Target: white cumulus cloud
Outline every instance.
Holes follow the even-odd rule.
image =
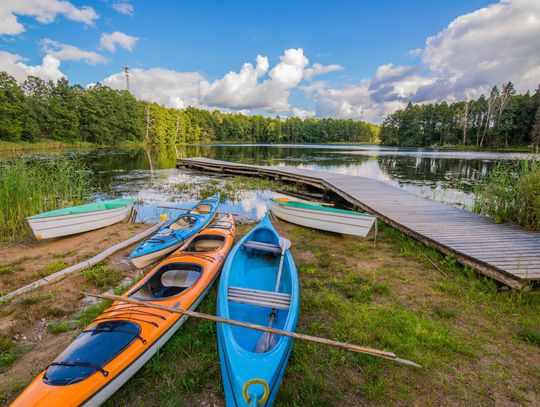
[[[378,123],[396,109],[405,107],[407,102],[422,103],[459,100],[465,98],[477,98],[483,93],[487,93],[492,86],[512,81],[519,92],[535,89],[540,82],[540,0],[503,0],[457,18],[437,34],[428,38],[423,49],[414,49],[409,55],[422,57],[422,65],[410,66],[385,64],[378,67],[373,78],[362,79],[358,84],[341,87],[331,87],[319,81],[316,86],[303,87],[305,94],[315,98],[317,115],[369,120]]]
[[[84,61],[85,62],[92,65],[100,64],[108,62],[107,58],[96,52],[83,50],[72,45],[62,43],[49,39],[45,39],[41,41],[41,43],[44,50],[47,54],[61,61],[66,60]]]
[[[466,89],[485,91],[495,84],[511,80],[519,91],[524,91],[536,87],[539,81],[538,70],[540,63],[540,0],[503,0],[497,3],[457,18],[438,34],[428,38],[422,54],[424,63],[433,71],[452,84],[455,91],[463,96]]]
[[[100,47],[107,50],[111,52],[115,52],[118,45],[119,46],[131,52],[135,47],[138,40],[138,37],[128,35],[118,31],[111,33],[105,33],[101,35],[100,42]]]
[[[39,77],[45,80],[51,80],[55,81],[65,76],[60,69],[60,60],[50,55],[46,55],[43,59],[41,64],[32,66],[25,63],[25,59],[18,55],[4,51],[0,51],[0,71],[5,71],[14,77],[17,81],[22,82],[30,75]]]
[[[189,106],[200,106],[199,88],[201,83],[205,81],[204,76],[196,72],[178,72],[161,68],[143,69],[135,68],[130,71],[130,90],[138,98],[154,102],[171,107],[182,108]],[[104,79],[101,83],[116,89],[125,89],[126,85],[125,77],[123,73],[119,72]]]
[[[137,97],[166,105],[180,108],[188,106],[212,107],[228,111],[258,110],[270,113],[288,112],[292,109],[289,100],[290,92],[299,86],[303,79],[306,69],[310,69],[309,62],[302,49],[288,49],[282,54],[278,63],[271,68],[267,56],[257,55],[256,64],[244,63],[239,71],[230,71],[221,78],[211,81],[198,72],[180,72],[159,68],[147,69],[133,69],[130,74],[130,84],[131,90]],[[103,83],[114,88],[125,89],[125,76],[121,73],[117,73],[104,79]],[[312,116],[314,112],[297,109],[296,113],[305,117]]]
[[[0,35],[16,35],[25,31],[24,27],[18,20],[17,16],[22,16],[33,17],[39,22],[43,24],[48,24],[53,22],[59,14],[73,21],[81,22],[87,25],[92,25],[99,16],[92,7],[87,6],[77,7],[68,1],[62,0],[2,0],[0,3]]]
[[[134,15],[134,9],[133,5],[126,1],[122,1],[120,2],[116,2],[112,4],[113,9],[122,14],[129,15]]]
[[[291,110],[291,116],[300,118],[304,119],[305,118],[315,117],[316,111],[312,110],[306,110],[295,107],[294,106]]]
[[[315,76],[326,73],[335,71],[339,71],[344,70],[344,67],[338,64],[322,65],[318,63],[316,63],[311,66],[313,67],[307,68],[304,72],[304,79],[309,80],[310,80]]]

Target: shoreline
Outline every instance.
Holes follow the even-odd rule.
[[[414,398],[422,404],[473,404],[497,399],[506,404],[519,397],[532,403],[539,396],[533,384],[540,378],[540,371],[533,369],[539,363],[537,327],[540,303],[535,297],[499,290],[494,282],[448,260],[443,256],[387,226],[381,227],[377,242],[308,229],[277,220],[275,225],[281,234],[290,238],[302,286],[302,311],[297,331],[332,338],[346,337],[356,343],[386,348],[419,362],[425,367],[421,370],[405,370],[400,366],[362,356],[296,342],[278,398],[279,404],[288,400],[300,405],[308,396],[313,405],[336,405],[366,403],[377,406],[406,403]],[[121,261],[130,249],[113,256],[88,273],[76,273],[61,281],[16,299],[6,305],[0,331],[7,358],[0,368],[1,403],[12,401],[33,379],[37,371],[47,366],[108,304],[88,301],[78,291],[101,293],[112,289],[120,295],[153,267],[148,267],[142,272],[130,268]],[[185,325],[141,371],[112,396],[108,405],[149,403],[150,399],[164,401],[172,394],[167,388],[155,387],[156,381],[180,381],[186,385],[174,387],[173,394],[185,404],[202,400],[224,407],[221,387],[211,385],[219,381],[220,374],[212,322],[189,319]],[[147,225],[120,223],[111,227],[52,241],[28,242],[15,245],[2,253],[0,263],[14,265],[12,274],[0,276],[4,285],[12,285],[14,277],[32,279],[36,270],[41,272],[78,261],[87,255],[137,232]],[[214,286],[199,307],[200,312],[215,313],[216,290]],[[500,380],[499,369],[493,369],[493,360],[514,380]],[[187,353],[186,364],[177,364],[178,348]],[[253,226],[239,224],[237,240]],[[188,381],[195,373],[200,379],[196,384]],[[512,321],[501,327],[500,320]],[[20,258],[23,247],[26,255]]]
[[[372,146],[393,148],[438,150],[451,151],[492,152],[523,153],[530,153],[534,154],[532,147],[526,146],[517,146],[505,148],[479,148],[475,146],[456,146],[452,145],[438,146],[405,146],[387,145],[379,143],[369,142],[335,142],[323,143],[319,142],[309,143],[247,143],[235,141],[219,141],[204,143],[149,144],[146,144],[142,141],[125,141],[114,145],[106,144],[99,144],[87,142],[73,142],[73,143],[61,141],[18,142],[0,141],[0,153],[23,151],[80,149],[133,148],[146,148],[184,146],[196,145],[203,146],[220,146],[224,145],[239,146],[273,146],[277,147],[310,146],[318,145],[325,146]]]

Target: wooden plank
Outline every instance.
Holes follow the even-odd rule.
[[[385,222],[427,245],[455,258],[463,264],[470,266],[482,273],[516,289],[521,289],[526,285],[528,280],[540,278],[539,261],[535,253],[540,254],[540,233],[523,229],[515,225],[494,223],[489,217],[416,196],[409,192],[378,181],[366,178],[322,171],[284,167],[260,166],[201,158],[178,160],[178,164],[194,168],[213,167],[214,171],[240,170],[255,176],[265,176],[292,181],[335,193],[352,204],[380,217]],[[527,267],[527,272],[521,269]]]

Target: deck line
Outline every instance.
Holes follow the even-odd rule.
[[[376,180],[364,177],[290,167],[264,166],[243,164],[203,158],[178,159],[177,166],[222,173],[270,177],[309,185],[327,191],[332,191],[352,204],[380,217],[382,220],[401,231],[473,268],[479,272],[511,287],[519,290],[530,287],[533,281],[540,281],[540,233],[526,230],[516,225],[504,224],[497,224],[487,216],[472,213],[460,208],[418,197],[408,192]]]

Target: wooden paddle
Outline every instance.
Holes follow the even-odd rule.
[[[183,208],[167,206],[157,206],[157,208],[168,209],[176,210],[187,211],[194,209],[192,208]],[[223,212],[217,211],[216,214],[222,214],[227,215],[225,214],[230,214],[234,216],[242,216],[242,215],[237,213]]]
[[[283,330],[235,320],[224,318],[218,316],[181,309],[174,308],[145,301],[136,300],[132,298],[108,294],[94,294],[82,292],[82,294],[93,297],[128,303],[139,306],[158,309],[190,317],[198,318],[220,323],[228,324],[275,334],[326,345],[332,346],[351,351],[370,355],[407,365],[421,368],[421,366],[409,360],[398,358],[394,353],[356,345],[293,332]]]
[[[279,245],[281,249],[281,254],[280,261],[278,269],[277,278],[274,292],[279,292],[279,289],[285,253],[291,246],[290,240],[280,236],[279,239]],[[256,353],[262,353],[267,351],[274,346],[276,341],[275,336],[271,333],[266,332],[258,339],[256,346]],[[273,307],[270,314],[269,327],[272,327],[276,314],[276,309]]]

